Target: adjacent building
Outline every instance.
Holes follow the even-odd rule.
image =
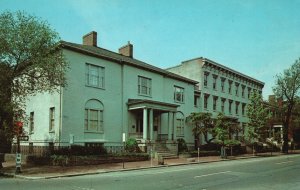
[[[239,123],[242,130],[238,135],[242,136],[245,132],[245,126],[248,120],[246,113],[246,107],[249,102],[251,92],[256,91],[261,94],[264,86],[264,83],[260,81],[208,59],[200,57],[182,62],[181,64],[168,69],[167,70],[182,76],[189,78],[198,82],[194,95],[194,103],[195,109],[199,112],[211,112],[214,118],[220,112],[224,113],[226,116],[234,118]]]

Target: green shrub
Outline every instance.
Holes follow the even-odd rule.
[[[232,139],[228,140],[225,140],[224,144],[228,146],[237,146],[241,145],[240,141],[236,140],[230,140]]]
[[[52,164],[52,165],[57,166],[67,166],[68,164],[69,156],[61,155],[53,155],[51,156]]]
[[[177,138],[178,147],[178,151],[179,153],[183,152],[187,152],[188,150],[185,140],[183,138],[179,138],[178,140]]]
[[[138,144],[136,140],[137,139],[130,138],[126,141],[125,145],[125,149],[126,151],[131,153],[134,152],[140,152],[140,150],[138,146]]]
[[[26,162],[29,164],[40,165],[51,165],[51,157],[47,155],[45,156],[40,156],[28,155],[27,158]]]
[[[221,145],[216,143],[207,143],[209,144],[200,145],[200,147],[199,147],[201,151],[219,151],[221,147]]]
[[[90,147],[79,145],[73,145],[69,147],[61,147],[58,149],[53,151],[52,154],[53,155],[74,155],[78,156],[93,155],[102,155],[107,154],[107,152],[103,145],[99,146],[90,146]]]

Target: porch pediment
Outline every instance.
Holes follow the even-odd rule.
[[[179,105],[175,104],[162,102],[150,100],[144,99],[128,99],[128,104],[127,102],[128,108],[128,110],[135,110],[139,109],[148,108],[155,110],[158,110],[164,112],[175,112],[177,111],[177,107],[179,107]]]

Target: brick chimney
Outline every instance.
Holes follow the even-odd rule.
[[[131,58],[133,58],[133,46],[128,40],[128,44],[120,48],[119,49],[119,53],[122,55],[127,56]]]
[[[93,31],[83,36],[83,45],[86,45],[93,46],[97,47],[97,32]]]

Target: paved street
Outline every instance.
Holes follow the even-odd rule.
[[[201,190],[251,189],[260,190],[281,189],[299,189],[300,185],[300,155],[291,155],[287,156],[283,156],[264,158],[257,158],[237,160],[203,164],[199,164],[150,169],[129,171],[107,173],[95,175],[89,175],[74,177],[50,179],[29,180],[13,178],[1,178],[0,183],[1,189],[13,190],[30,189],[32,190],[37,189],[53,189],[58,190],[62,189],[79,190],[93,190],[102,189],[106,190],[113,189],[120,189],[124,190],[141,189],[145,190],[150,189],[185,189],[190,190],[194,189]]]

